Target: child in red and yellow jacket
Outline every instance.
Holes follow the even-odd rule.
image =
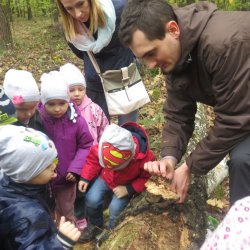
[[[80,191],[85,192],[90,182],[97,177],[86,194],[85,204],[88,221],[88,225],[81,234],[80,241],[84,242],[93,240],[100,232],[100,229],[103,228],[103,210],[104,196],[108,193],[112,193],[112,199],[109,206],[109,228],[112,229],[117,218],[127,205],[134,194],[144,191],[146,181],[150,178],[150,174],[144,170],[144,163],[155,160],[155,156],[149,147],[148,138],[145,130],[139,124],[132,122],[128,122],[121,126],[113,124],[109,125],[105,130],[100,140],[99,144],[93,146],[91,149],[81,173],[81,179],[78,186]]]

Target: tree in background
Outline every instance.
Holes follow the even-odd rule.
[[[2,5],[2,8],[7,9],[8,17],[8,18],[11,22],[14,18],[26,18],[29,20],[33,20],[33,18],[38,18],[42,16],[52,17],[53,21],[58,24],[58,11],[54,0],[39,0],[41,1],[33,0],[0,0],[0,4]]]
[[[5,10],[0,1],[0,47],[5,47],[12,46],[13,44],[12,35],[10,27],[10,23],[5,12]]]
[[[47,17],[51,17],[54,23],[58,23],[58,11],[54,0],[38,0],[40,1],[34,0],[0,0],[0,3],[4,9],[7,9],[8,19],[10,21],[17,17],[26,18],[29,20],[39,17],[43,16]],[[250,10],[250,0],[207,0],[214,3],[220,8],[218,9],[229,10]],[[200,0],[166,0],[171,4],[176,5],[181,7],[198,1]]]
[[[207,1],[212,2],[216,4],[217,5],[219,9],[228,10],[236,10],[249,11],[250,9],[250,1],[248,0],[209,0]],[[198,0],[167,0],[170,4],[174,4],[181,7],[192,3],[198,2]]]

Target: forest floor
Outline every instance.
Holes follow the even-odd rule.
[[[65,63],[70,62],[75,64],[81,69],[83,69],[83,62],[73,54],[68,47],[63,35],[62,27],[58,24],[54,24],[49,18],[42,18],[31,21],[20,19],[11,24],[14,43],[14,47],[0,50],[0,84],[2,84],[6,72],[11,68],[27,70],[32,72],[38,84],[40,83],[40,77],[42,73],[57,69]],[[145,127],[149,135],[151,147],[155,154],[159,157],[161,132],[163,126],[164,120],[162,109],[163,104],[166,97],[166,87],[162,76],[156,70],[152,71],[148,71],[144,69],[144,80],[151,99],[151,103],[140,109],[139,118],[139,123]],[[228,180],[226,179],[223,183],[216,188],[210,198],[211,201],[207,208],[209,220],[209,224],[212,230],[224,216],[228,208]],[[74,249],[91,249],[93,245],[85,244],[80,244]]]

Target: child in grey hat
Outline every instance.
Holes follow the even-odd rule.
[[[48,207],[41,194],[43,193],[47,183],[57,175],[56,170],[56,161],[57,151],[53,142],[43,133],[32,129],[21,126],[6,125],[0,127],[0,160],[1,164],[0,193],[0,237],[1,249],[71,249],[74,243],[78,240],[80,233],[76,227],[71,222],[66,222],[64,217],[61,218],[58,233],[54,223],[50,216]]]

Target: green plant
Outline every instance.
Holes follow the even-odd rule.
[[[216,199],[220,200],[221,199],[224,197],[224,193],[223,188],[221,185],[218,185],[215,189],[214,193],[215,191],[215,195]]]

